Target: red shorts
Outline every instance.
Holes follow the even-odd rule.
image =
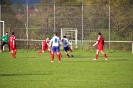
[[[101,51],[102,49],[103,51],[103,45],[98,45],[97,48],[97,50]]]
[[[48,46],[42,46],[42,50],[44,51],[48,50]]]
[[[16,46],[10,45],[10,50],[16,50]]]

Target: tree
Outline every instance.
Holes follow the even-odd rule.
[[[12,5],[12,0],[1,0],[1,10],[2,14],[1,12],[2,17],[1,15],[1,20],[5,21],[5,31],[11,32],[10,33],[14,31],[15,32],[19,32],[19,30],[23,25],[22,26],[23,22],[22,21],[17,19],[16,17],[16,13],[14,11],[14,7]],[[22,36],[24,35],[21,35],[20,35],[16,33],[16,35],[17,37]],[[22,34],[22,32],[20,33]]]
[[[23,14],[24,12],[24,6],[19,2],[18,1],[14,7],[15,7],[15,13],[18,14]]]

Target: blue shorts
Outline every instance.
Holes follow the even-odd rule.
[[[52,52],[60,52],[59,46],[52,46]]]
[[[64,47],[64,51],[67,52],[69,50],[69,46],[65,46],[67,47]]]

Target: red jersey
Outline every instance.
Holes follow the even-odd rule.
[[[47,50],[48,48],[48,41],[44,40],[42,43],[42,50]]]
[[[10,35],[9,41],[10,45],[14,45],[12,46],[16,45],[15,40],[15,36],[13,34],[11,37]]]
[[[103,37],[102,36],[98,36],[98,41],[97,39],[98,44],[97,49],[99,50],[103,50],[103,44],[104,46]]]

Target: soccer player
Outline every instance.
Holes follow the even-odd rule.
[[[13,31],[12,34],[9,39],[10,46],[10,50],[12,55],[12,58],[16,58],[16,50],[17,52],[16,47],[15,34]]]
[[[97,45],[96,54],[95,58],[93,60],[98,60],[99,50],[104,56],[105,57],[105,60],[108,60],[108,58],[105,52],[103,51],[103,46],[104,46],[104,40],[100,32],[98,33],[98,39],[97,39],[97,42],[95,44],[93,44],[93,46]],[[98,44],[98,45],[97,44]]]
[[[3,47],[6,43],[8,46],[10,52],[10,48],[8,40],[9,39],[8,32],[6,32],[6,34],[0,38],[0,40],[3,40],[1,47],[1,52],[3,51]]]
[[[56,53],[58,57],[58,62],[60,63],[61,62],[61,58],[60,47],[60,41],[59,37],[58,37],[56,32],[55,31],[54,35],[50,41],[50,47],[52,47],[51,50],[51,58],[52,58],[51,62],[54,62],[54,53]]]
[[[39,55],[43,53],[45,53],[43,52],[47,50],[50,51],[49,46],[49,38],[46,38],[46,39],[42,41],[42,51],[39,51],[38,54]]]
[[[72,51],[72,50],[69,46],[69,40],[65,37],[67,36],[63,36],[63,38],[61,40],[63,44],[64,50],[66,54],[67,57],[70,58],[70,55],[68,53],[68,49],[71,53]]]

